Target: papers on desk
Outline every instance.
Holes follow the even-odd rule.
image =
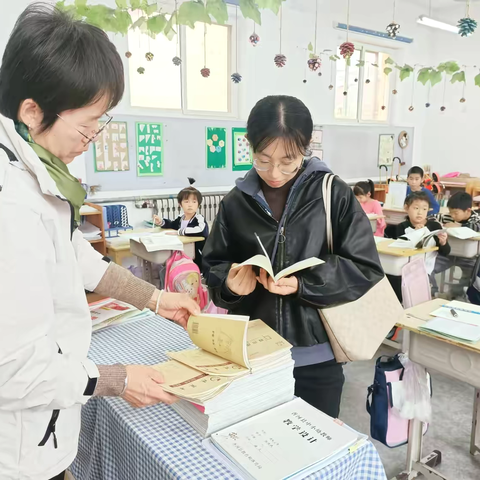
[[[344,425],[337,423],[332,418],[311,406],[302,399],[298,398],[216,433],[204,443],[205,448],[211,452],[234,473],[246,480],[265,480],[302,479],[323,468],[358,448],[367,438]]]
[[[413,249],[419,249],[424,248],[428,246],[435,246],[436,243],[433,237],[441,233],[446,231],[444,230],[437,230],[432,232],[426,227],[417,230],[411,229],[407,229],[405,234],[389,245],[389,246],[394,248]]]
[[[434,318],[419,328],[422,330],[433,332],[449,338],[465,342],[474,343],[480,341],[480,308],[476,306],[462,302],[457,301],[453,301],[430,313]]]
[[[82,233],[84,238],[89,241],[98,240],[102,238],[101,230],[99,228],[87,221],[84,221],[79,227],[79,229]]]
[[[449,235],[456,238],[464,240],[480,237],[480,233],[473,230],[467,227],[459,227],[457,228],[449,228],[446,230],[448,234]]]
[[[148,252],[152,252],[165,250],[180,251],[184,251],[184,246],[180,239],[175,235],[167,235],[164,231],[159,233],[154,233],[142,235],[137,237],[133,236],[130,238],[133,240],[143,244]]]

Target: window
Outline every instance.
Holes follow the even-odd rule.
[[[335,100],[335,119],[348,120],[363,122],[385,123],[388,119],[388,106],[390,94],[389,81],[389,76],[385,75],[383,71],[386,65],[385,61],[389,56],[388,54],[374,51],[362,47],[354,51],[349,67],[344,61],[337,61]]]
[[[181,52],[177,44],[176,38],[170,41],[162,34],[153,39],[137,31],[129,31],[128,36],[129,51],[133,54],[129,61],[130,98],[131,106],[172,110],[189,114],[214,113],[222,115],[231,113],[230,65],[231,49],[230,41],[231,26],[206,25],[207,41],[206,65],[210,70],[210,78],[202,78],[200,71],[205,66],[204,53],[205,24],[197,23],[195,29],[180,26]],[[182,57],[182,68],[175,66],[171,60],[176,56]],[[154,53],[153,61],[149,62],[144,58],[147,52]],[[139,68],[145,68],[145,74],[137,73]]]

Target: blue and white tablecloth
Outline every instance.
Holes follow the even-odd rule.
[[[163,404],[143,409],[135,409],[119,398],[93,398],[82,409],[82,430],[80,435],[78,456],[71,468],[76,480],[101,480],[218,479],[236,479],[237,477],[210,455],[201,445],[202,438],[171,408]],[[94,334],[89,357],[98,364],[155,364],[166,360],[165,351],[186,349],[192,345],[187,334],[177,326],[159,317],[152,317],[133,323],[112,327]],[[308,478],[335,480],[386,480],[384,467],[372,443],[368,442],[357,451],[341,459]]]

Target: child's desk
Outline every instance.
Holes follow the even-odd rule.
[[[385,216],[384,215],[380,215],[370,214],[372,215],[367,215],[370,222],[373,233],[375,233],[377,229],[377,220],[385,218]]]
[[[383,210],[387,225],[397,225],[404,221],[406,216],[406,214],[405,210],[401,209],[385,207],[384,205]]]
[[[441,374],[464,382],[475,387],[475,392],[470,451],[472,455],[480,451],[480,446],[476,443],[476,438],[480,433],[480,342],[473,344],[466,343],[428,333],[418,329],[426,322],[434,317],[428,315],[446,302],[442,299],[436,299],[406,310],[406,317],[396,325],[410,332],[409,347],[409,358],[427,368],[432,368]],[[422,459],[422,425],[420,421],[411,421],[407,454],[407,470],[408,478],[416,478],[415,471],[424,474],[426,478],[439,480],[447,478],[427,465],[425,463],[433,464],[437,456],[435,452]],[[406,477],[397,476],[397,479]]]
[[[452,236],[448,236],[448,241],[451,247],[451,251],[449,256],[452,256],[464,258],[473,258],[480,254],[480,236],[464,240]],[[448,228],[447,231],[448,234]]]
[[[437,246],[428,247],[421,249],[402,248],[390,247],[390,244],[396,240],[389,239],[385,239],[376,244],[382,266],[386,274],[397,276],[401,276],[403,266],[409,263],[411,258],[418,255],[421,255],[438,250]]]

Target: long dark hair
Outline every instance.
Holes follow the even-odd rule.
[[[375,190],[374,182],[372,180],[368,179],[367,181],[362,181],[357,183],[353,189],[355,197],[356,196],[365,196],[369,194],[367,193],[370,193],[372,198],[373,198]]]
[[[303,102],[294,97],[281,95],[265,97],[256,104],[250,113],[247,124],[247,137],[254,152],[260,152],[264,150],[277,139],[282,138],[285,142],[285,146],[288,156],[294,158],[300,153],[304,156],[308,156],[313,129],[313,121],[310,112]]]

